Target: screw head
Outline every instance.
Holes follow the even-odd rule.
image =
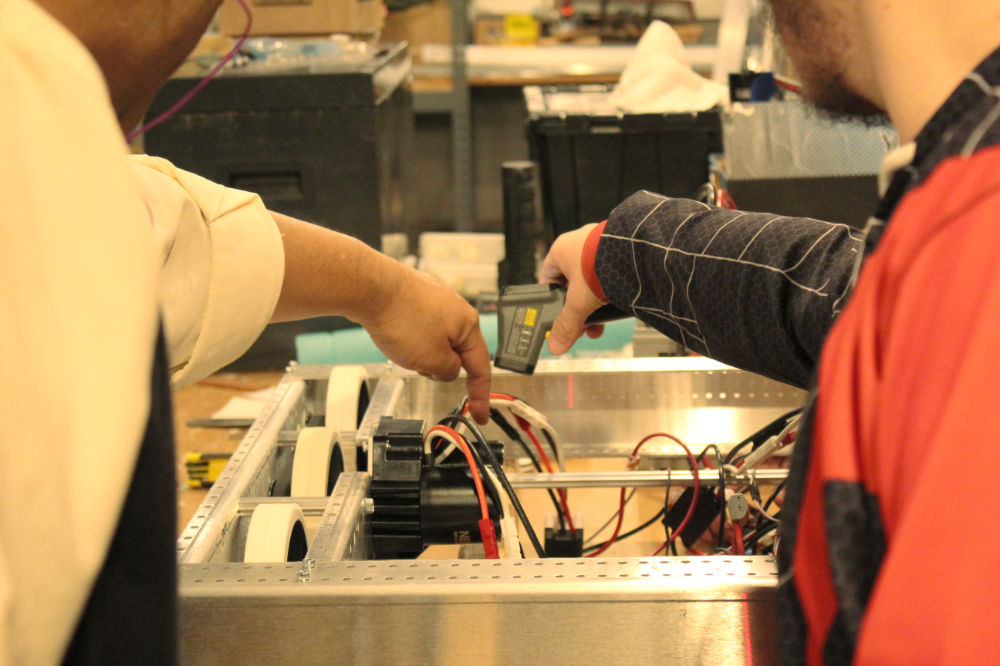
[[[375,512],[374,501],[372,498],[364,498],[362,504],[362,508],[365,514],[371,515]]]

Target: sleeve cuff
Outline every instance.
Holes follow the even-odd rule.
[[[597,225],[593,228],[585,241],[581,257],[581,267],[585,281],[592,291],[602,302],[607,303],[608,300],[600,284],[595,271],[595,263],[597,251],[601,237],[607,224],[606,220]]]
[[[196,285],[181,285],[187,292],[185,298],[194,297],[192,290],[203,294],[204,308],[198,320],[192,322],[194,341],[185,357],[171,358],[171,364],[179,367],[171,378],[175,389],[203,378],[241,356],[259,336],[270,320],[279,297],[284,275],[284,253],[282,240],[275,221],[257,195],[222,186],[175,167],[163,159],[145,157],[132,157],[140,165],[157,171],[171,178],[200,211],[200,223],[207,231],[207,253],[191,252],[190,256],[170,257],[177,267],[189,266],[203,276]],[[190,266],[191,260],[203,266]],[[209,269],[203,274],[205,262]]]

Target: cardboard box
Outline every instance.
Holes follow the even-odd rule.
[[[250,35],[317,35],[337,33],[360,34],[368,35],[376,33],[382,28],[384,20],[384,6],[382,0],[246,0],[253,17]],[[229,1],[221,6],[218,13],[219,30],[222,34],[237,36],[242,34],[246,23],[245,13],[237,2]]]
[[[451,4],[446,0],[434,0],[433,2],[423,3],[401,10],[388,12],[381,40],[387,43],[408,42],[411,54],[415,60],[419,59],[421,46],[425,44],[451,44]]]

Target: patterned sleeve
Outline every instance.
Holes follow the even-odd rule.
[[[673,199],[643,191],[632,196],[612,211],[597,250],[594,270],[609,300],[697,353],[801,387],[808,383],[825,336],[846,298],[855,261],[862,247],[862,232],[847,226],[808,219],[727,210],[684,199]]]

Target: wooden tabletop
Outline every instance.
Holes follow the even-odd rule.
[[[283,375],[281,371],[252,373],[220,373],[174,392],[174,416],[176,473],[179,484],[178,497],[178,532],[182,531],[207,493],[207,489],[187,488],[185,459],[188,452],[214,453],[232,453],[237,448],[248,428],[188,427],[187,422],[193,419],[208,418],[235,396],[277,385]]]

